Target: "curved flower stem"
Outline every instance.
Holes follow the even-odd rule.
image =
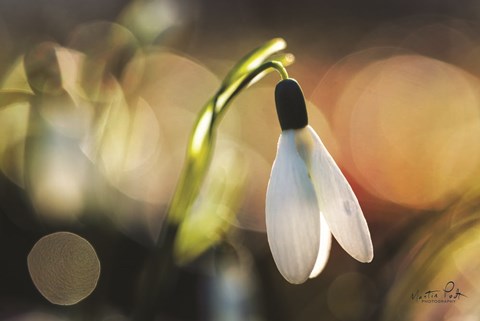
[[[167,210],[167,220],[163,225],[159,238],[148,262],[140,282],[143,290],[140,294],[136,308],[133,314],[133,320],[144,321],[154,320],[156,311],[163,306],[167,305],[173,289],[178,271],[175,267],[173,249],[175,239],[179,225],[188,214],[199,193],[208,169],[213,152],[215,141],[215,131],[221,117],[226,111],[231,101],[239,92],[264,76],[270,71],[277,70],[283,79],[289,78],[284,66],[290,65],[294,60],[293,55],[287,54],[282,54],[274,58],[270,57],[287,46],[283,39],[277,38],[271,40],[253,51],[240,60],[228,74],[217,92],[204,106],[199,114],[189,140],[187,147],[185,162],[170,205]]]
[[[215,122],[216,118],[224,113],[229,105],[230,102],[240,91],[256,82],[255,80],[263,77],[272,70],[276,70],[280,75],[282,79],[288,79],[288,74],[285,68],[281,62],[276,60],[270,60],[265,62],[243,78],[238,79],[236,83],[228,88],[229,89],[222,93],[214,96],[214,118],[212,122]]]
[[[276,70],[281,75],[282,79],[288,79],[288,73],[281,62],[274,60],[270,60],[265,62],[246,75],[235,81],[228,87],[221,92],[220,91],[210,100],[209,100],[200,113],[193,130],[188,144],[186,158],[182,173],[167,213],[171,223],[179,224],[187,214],[191,206],[197,197],[207,171],[214,148],[215,130],[221,118],[227,110],[232,100],[239,92],[253,83],[258,77],[262,77],[272,70]]]
[[[238,61],[236,65],[232,68],[224,79],[218,92],[222,92],[229,86],[240,78],[249,73],[253,70],[260,65],[270,57],[280,51],[286,48],[287,44],[283,39],[279,38],[275,38],[268,41],[262,45],[257,48],[253,50]]]

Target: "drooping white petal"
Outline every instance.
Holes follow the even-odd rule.
[[[373,248],[369,230],[364,216],[357,199],[348,182],[327,150],[314,130],[308,125],[306,129],[313,140],[312,144],[308,149],[308,161],[310,168],[310,173],[317,195],[319,205],[324,216],[332,233],[342,247],[353,257],[361,262],[370,262],[373,258]]]
[[[320,230],[320,245],[319,250],[315,264],[314,268],[310,274],[309,278],[314,278],[322,272],[325,267],[329,257],[331,246],[331,233],[327,223],[323,215],[321,213]]]
[[[294,130],[284,130],[280,136],[276,159],[273,166],[267,191],[266,204],[266,221],[268,241],[276,264],[280,272],[290,283],[299,284],[307,280],[314,267],[319,249],[320,219],[320,213],[314,188],[309,177],[305,163],[298,153],[295,144]]]

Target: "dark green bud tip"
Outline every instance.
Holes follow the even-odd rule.
[[[308,119],[305,101],[302,90],[296,80],[290,78],[282,80],[278,83],[275,89],[275,98],[277,113],[282,130],[304,128],[308,123]]]

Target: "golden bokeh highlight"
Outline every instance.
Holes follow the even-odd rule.
[[[93,247],[87,240],[75,234],[67,232],[57,232],[43,237],[36,243],[28,255],[27,262],[30,275],[35,286],[42,295],[49,301],[54,304],[61,305],[72,305],[77,303],[89,296],[96,287],[100,274],[100,263]]]
[[[93,120],[95,109],[92,103],[84,98],[83,90],[80,86],[81,74],[81,69],[84,63],[84,56],[79,52],[62,47],[56,46],[54,49],[55,54],[54,58],[58,66],[59,77],[61,78],[61,89],[54,95],[42,95],[36,102],[36,107],[43,118],[53,128],[60,134],[70,138],[81,139],[87,132]]]
[[[480,150],[476,143],[480,133],[480,115],[478,93],[479,83],[477,78],[454,66],[428,57],[402,54],[371,61],[359,55],[356,63],[365,63],[357,67],[350,60],[344,68],[355,71],[344,76],[343,86],[331,96],[317,95],[317,99],[334,102],[331,112],[334,132],[341,145],[343,165],[365,189],[377,197],[400,204],[417,208],[436,208],[443,207],[466,188],[478,174]],[[334,77],[341,75],[338,71]]]
[[[138,41],[129,30],[119,24],[105,21],[94,21],[78,25],[72,33],[68,41],[67,47],[83,54],[83,58],[82,65],[79,71],[79,78],[78,85],[82,90],[78,92],[83,95],[83,98],[96,103],[108,103],[113,97],[117,97],[118,93],[117,84],[123,73],[128,62],[139,53]]]
[[[139,140],[133,145],[149,147],[138,151],[125,151],[132,156],[154,152],[146,163],[138,168],[136,172],[132,171],[128,172],[128,180],[113,185],[123,191],[131,189],[127,194],[131,197],[156,204],[165,204],[169,202],[176,184],[184,159],[188,137],[195,121],[196,115],[218,85],[219,81],[208,69],[194,61],[178,54],[163,50],[153,50],[143,56],[135,58],[127,67],[122,80],[122,88],[128,88],[126,99],[132,102],[137,101],[137,106],[144,105],[144,117],[137,117]],[[117,139],[118,135],[132,135],[125,132],[125,126],[119,123],[117,132],[112,136],[112,140]]]
[[[148,163],[154,161],[155,156],[161,147],[161,137],[158,122],[150,106],[144,100],[138,100],[138,104],[130,108],[123,99],[119,101],[113,101],[106,111],[103,121],[99,122],[92,134],[83,141],[81,146],[86,155],[92,160],[99,163],[100,167],[104,172],[106,176],[114,185],[118,185],[126,175],[128,176],[140,167],[144,166],[148,166]]]
[[[84,159],[75,157],[80,155],[79,153],[71,150],[70,146],[66,146],[61,142],[50,142],[49,146],[42,146],[45,147],[34,156],[34,163],[31,168],[31,173],[29,181],[29,190],[31,194],[32,200],[38,214],[46,220],[64,222],[73,221],[82,213],[84,206],[84,192],[87,184],[86,177],[86,164]]]
[[[479,311],[478,302],[480,298],[480,288],[477,281],[480,276],[480,261],[478,257],[478,246],[480,246],[480,214],[478,208],[478,187],[467,193],[447,211],[426,222],[406,240],[398,256],[400,260],[397,268],[396,281],[389,290],[385,303],[382,321],[398,320],[398,314],[412,321],[436,321],[440,315],[446,320],[475,320],[478,316]],[[424,228],[428,228],[429,233],[424,233]]]
[[[218,86],[219,82],[217,77],[205,67],[185,56],[158,48],[151,48],[144,53],[133,56],[124,69],[117,82],[111,82],[110,97],[104,96],[102,103],[98,105],[96,118],[91,127],[89,132],[80,143],[80,148],[85,155],[100,171],[111,186],[128,198],[120,201],[114,196],[101,199],[102,207],[111,211],[110,216],[118,227],[128,235],[143,244],[151,245],[157,238],[165,216],[164,210],[171,198],[183,164],[188,138],[197,114]],[[227,132],[234,132],[237,127],[233,119],[226,128]]]

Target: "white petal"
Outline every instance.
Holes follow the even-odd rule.
[[[317,276],[322,272],[325,267],[329,257],[331,246],[331,233],[327,223],[323,215],[319,215],[321,216],[320,227],[320,245],[319,250],[315,264],[314,268],[309,277],[309,278],[313,278]]]
[[[342,247],[353,257],[361,262],[370,262],[373,258],[373,248],[369,230],[365,219],[357,199],[348,182],[327,150],[314,130],[308,125],[307,129],[313,141],[313,145],[309,149],[309,154],[310,172],[317,195],[319,205],[324,216],[332,233]]]
[[[307,280],[313,268],[319,249],[320,213],[314,188],[308,175],[306,165],[296,150],[295,141],[295,135],[293,130],[282,131],[279,141],[277,155],[273,167],[267,191],[266,206],[266,221],[268,241],[276,264],[281,274],[291,283],[299,284]]]

